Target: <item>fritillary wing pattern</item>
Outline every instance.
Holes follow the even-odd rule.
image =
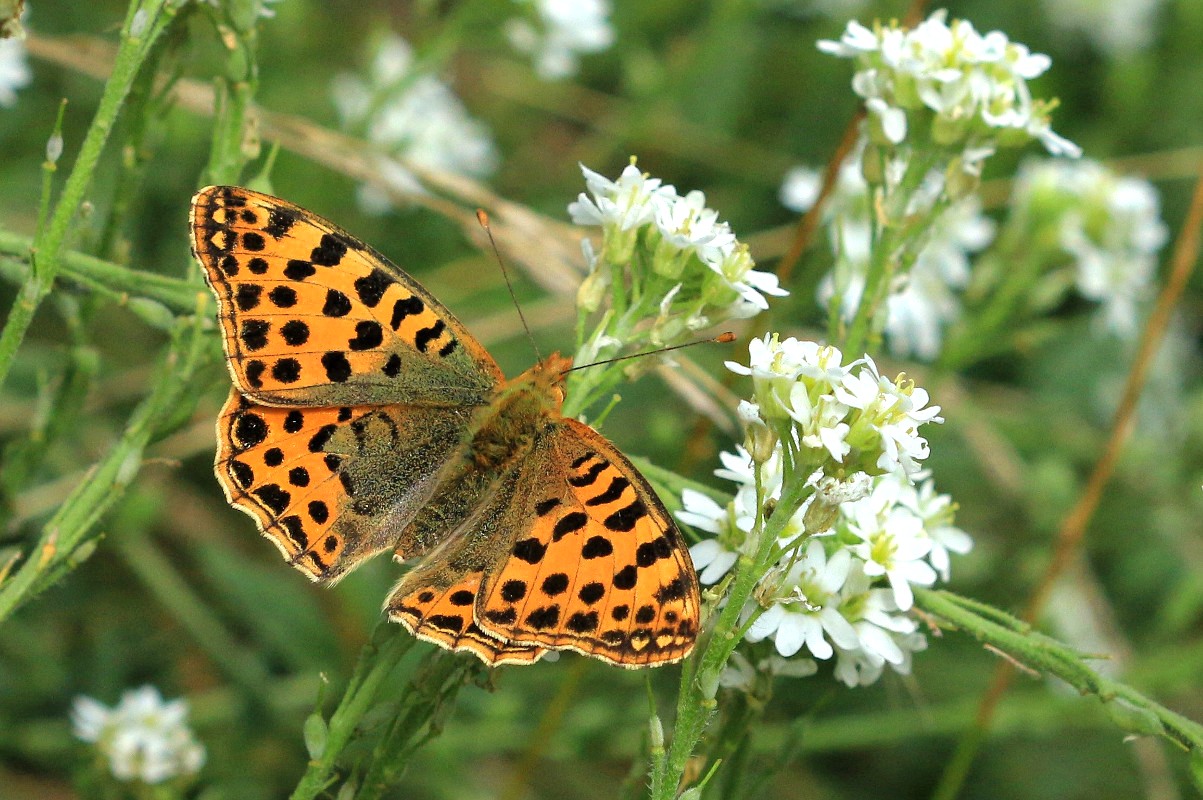
[[[214,186],[199,191],[191,204],[193,251],[219,301],[224,344],[234,382],[241,392],[269,405],[340,406],[389,404],[474,405],[486,404],[503,377],[494,360],[441,303],[390,261],[330,222],[285,201],[238,187]]]
[[[623,455],[591,427],[571,419],[561,419],[528,457],[517,488],[498,528],[508,530],[511,544],[499,562],[488,572],[475,609],[477,623],[487,634],[516,643],[577,652],[628,668],[678,662],[691,652],[700,622],[699,586],[686,545],[670,517],[646,481]]]
[[[353,406],[333,408],[291,408],[260,405],[233,390],[218,418],[218,452],[214,469],[230,503],[254,518],[263,534],[275,543],[289,562],[314,580],[335,580],[364,559],[397,545],[399,533],[427,501],[440,467],[458,443],[471,413],[467,409]],[[402,557],[422,555],[415,547]]]

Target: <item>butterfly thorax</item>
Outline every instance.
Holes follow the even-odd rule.
[[[465,455],[482,468],[496,468],[527,450],[532,444],[539,431],[559,416],[564,397],[563,382],[565,372],[573,365],[570,359],[555,353],[512,380],[508,381],[501,386],[490,404],[482,408],[476,419]]]
[[[570,359],[554,354],[517,377],[502,384],[488,403],[479,407],[465,431],[458,447],[449,454],[444,465],[437,473],[423,507],[410,522],[401,536],[397,552],[401,557],[427,552],[442,541],[499,490],[508,490],[506,478],[528,458],[540,437],[558,422],[563,398],[563,372],[572,366]]]

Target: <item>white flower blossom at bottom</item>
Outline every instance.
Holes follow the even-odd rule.
[[[822,542],[814,538],[807,547],[805,554],[787,573],[782,585],[789,587],[789,594],[770,607],[750,626],[746,638],[753,642],[772,636],[777,652],[784,657],[794,656],[804,645],[813,656],[824,660],[832,657],[835,646],[845,648],[856,647],[856,633],[838,610],[839,594],[852,566],[852,555],[846,550],[838,550],[828,559]]]
[[[188,706],[185,700],[164,701],[157,689],[151,686],[125,691],[117,707],[109,708],[90,697],[80,695],[74,700],[71,713],[72,728],[77,738],[96,745],[99,752],[107,758],[112,775],[122,781],[140,781],[147,784],[157,784],[178,777],[195,775],[204,763],[205,748],[197,741],[187,723]]]

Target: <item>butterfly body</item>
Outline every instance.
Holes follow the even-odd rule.
[[[234,389],[219,418],[216,474],[231,504],[252,516],[290,562],[314,580],[334,582],[364,559],[391,548],[395,559],[416,562],[386,601],[387,612],[415,635],[449,649],[470,652],[490,664],[532,663],[550,649],[572,650],[629,668],[675,662],[688,654],[696,637],[700,609],[697,580],[679,532],[647,483],[624,456],[593,429],[561,414],[567,358],[555,354],[508,381],[487,352],[443,306],[404,272],[336,226],[284,201],[236,187],[208,187],[193,198],[193,248],[216,295]]]

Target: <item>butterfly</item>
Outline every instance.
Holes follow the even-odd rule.
[[[469,651],[489,665],[534,663],[550,650],[570,650],[630,669],[676,662],[691,653],[701,614],[697,577],[681,534],[647,482],[617,449],[590,426],[560,414],[569,359],[556,353],[509,381],[489,353],[439,301],[389,260],[330,222],[289,202],[243,188],[213,185],[195,194],[191,207],[191,246],[214,293],[233,389],[218,418],[215,472],[230,504],[251,516],[292,565],[317,582],[335,582],[364,560],[389,549],[398,561],[415,561],[384,603],[388,615],[419,638],[453,651]]]

